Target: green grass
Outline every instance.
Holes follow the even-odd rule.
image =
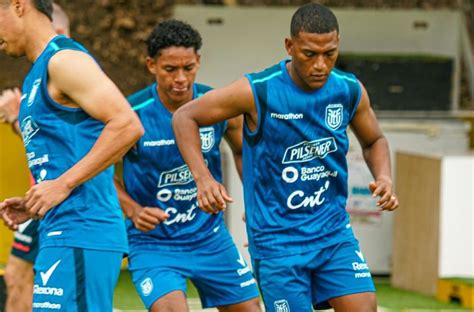
[[[470,278],[460,278],[455,277],[451,278],[446,278],[446,280],[458,283],[465,284],[470,286],[474,286],[474,279]]]
[[[438,301],[433,297],[418,294],[408,291],[397,289],[391,287],[388,278],[376,278],[375,280],[377,291],[377,298],[379,306],[390,309],[392,311],[405,311],[414,309],[437,310],[460,310],[469,311],[469,309],[463,309],[460,305],[455,303],[445,304]],[[115,293],[114,300],[114,307],[124,310],[130,309],[145,310],[131,280],[130,274],[126,271],[122,271]],[[198,298],[198,293],[194,286],[190,283],[188,283],[187,297],[192,298]]]
[[[394,288],[390,286],[388,278],[383,279],[376,279],[377,297],[378,305],[382,307],[390,309],[393,311],[403,311],[415,309],[440,310],[460,310],[471,311],[468,309],[463,309],[460,304],[453,303],[447,304],[437,301],[436,298],[419,294],[412,292]]]

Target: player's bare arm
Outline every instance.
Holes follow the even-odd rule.
[[[13,130],[16,134],[20,135],[20,132],[18,122],[18,115],[21,99],[21,91],[17,88],[12,89],[7,89],[2,92],[0,96],[0,122],[2,122],[10,124]]]
[[[31,215],[26,208],[24,199],[20,197],[14,197],[12,198],[6,199],[2,202],[0,202],[0,216],[3,220],[5,225],[10,229],[15,231],[18,229],[18,225],[26,221],[31,218]]]
[[[123,186],[120,182],[115,176],[114,181],[118,196],[121,208],[125,215],[133,222],[135,227],[140,231],[147,232],[155,229],[156,225],[167,220],[170,216],[161,209],[154,207],[143,207],[134,200],[126,191]]]
[[[175,133],[178,146],[183,157],[190,169],[196,182],[198,190],[198,202],[201,209],[209,213],[215,213],[226,208],[226,202],[231,202],[232,198],[227,193],[224,187],[213,178],[205,164],[202,154],[199,133],[199,127],[218,123],[241,115],[245,115],[248,123],[256,125],[257,119],[257,115],[252,93],[249,83],[246,78],[242,78],[227,87],[206,93],[204,96],[188,103],[177,110],[173,116],[173,128]]]
[[[398,206],[398,200],[393,190],[393,187],[391,174],[390,155],[388,143],[379,126],[374,112],[371,107],[369,98],[366,90],[361,83],[362,93],[359,105],[351,123],[351,127],[362,147],[364,158],[375,180],[368,185],[374,197],[379,196],[377,204],[382,210],[395,210]]]
[[[96,175],[120,159],[123,155],[143,134],[143,129],[137,117],[131,110],[125,98],[109,78],[102,72],[97,64],[89,55],[78,51],[66,50],[58,53],[52,58],[48,66],[49,78],[48,90],[53,99],[66,106],[80,107],[93,118],[103,122],[105,126],[101,134],[88,154],[75,165],[58,178],[54,180],[45,181],[32,187],[26,194],[26,206],[32,213],[42,217],[50,209],[65,200],[73,189]]]
[[[243,119],[243,115],[236,117],[229,120],[228,121],[226,133],[224,134],[224,138],[231,148],[235,165],[240,178],[242,181],[242,147]]]

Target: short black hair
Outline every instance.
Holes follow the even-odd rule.
[[[33,3],[36,8],[36,9],[44,14],[52,21],[53,7],[53,1],[51,0],[32,0]]]
[[[336,30],[339,34],[339,27],[337,19],[333,12],[328,8],[320,4],[314,3],[310,3],[300,7],[294,14],[291,21],[291,36],[297,37],[300,32],[315,33],[322,34],[329,33]]]
[[[153,58],[163,49],[174,46],[178,47],[193,48],[196,52],[202,47],[202,40],[199,32],[188,24],[177,20],[167,20],[158,24],[152,32],[146,41],[148,53],[149,56]]]

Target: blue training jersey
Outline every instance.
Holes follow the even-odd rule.
[[[142,250],[159,248],[163,250],[189,250],[208,243],[226,233],[222,212],[215,215],[208,214],[199,209],[197,202],[197,189],[191,173],[183,159],[176,144],[175,137],[172,127],[172,115],[162,103],[158,96],[156,83],[155,83],[133,94],[128,98],[131,105],[138,115],[145,129],[145,133],[133,149],[126,154],[123,163],[123,177],[127,193],[138,203],[144,207],[156,207],[162,209],[170,215],[169,219],[159,225],[153,230],[145,233],[136,229],[132,221],[127,219],[127,228],[131,253],[137,249]],[[226,130],[226,121],[212,126],[200,128],[201,144],[203,155],[206,163],[213,176],[220,182],[222,182],[220,145],[221,139]],[[199,84],[193,84],[193,98],[199,97],[212,88]]]
[[[354,75],[334,69],[321,89],[310,92],[303,91],[291,79],[286,67],[288,59],[261,72],[246,75],[251,85],[258,113],[258,126],[253,132],[245,125],[244,130],[243,165],[244,195],[250,251],[254,258],[259,259],[307,252],[327,247],[353,238],[348,215],[345,209],[348,194],[346,154],[349,146],[346,130],[357,108],[361,94],[361,87]]]
[[[104,124],[92,118],[82,109],[66,107],[54,101],[48,93],[48,63],[55,54],[63,50],[75,50],[89,53],[83,47],[71,39],[61,36],[57,36],[51,40],[32,66],[23,84],[23,94],[19,115],[20,127],[27,156],[29,168],[36,182],[56,179],[80,161],[92,148],[104,128]],[[113,168],[109,167],[91,179],[74,189],[70,195],[62,203],[48,211],[40,223],[40,247],[62,246],[114,251],[127,252],[127,243],[122,214],[113,181]]]

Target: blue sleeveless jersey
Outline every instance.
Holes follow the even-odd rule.
[[[61,105],[53,100],[48,93],[48,62],[60,50],[76,50],[88,53],[83,47],[71,39],[61,36],[56,36],[50,42],[32,66],[23,84],[23,95],[19,115],[20,127],[27,155],[28,165],[36,183],[57,178],[81,160],[92,148],[104,128],[103,123],[92,118],[80,108],[71,108]],[[74,189],[67,199],[57,206],[48,211],[40,223],[40,247],[62,246],[127,252],[127,243],[122,214],[113,182],[113,168],[109,167],[98,175]]]
[[[197,189],[190,171],[183,159],[176,144],[175,137],[172,127],[172,115],[165,107],[160,100],[157,91],[157,85],[155,83],[129,96],[129,102],[138,115],[145,129],[145,134],[131,151],[125,156],[123,164],[123,177],[127,193],[143,207],[156,207],[165,211],[170,215],[169,219],[159,225],[152,231],[145,233],[136,229],[131,221],[127,219],[127,228],[131,253],[135,250],[151,249],[172,250],[186,250],[208,243],[226,233],[222,213],[211,215],[204,212],[197,205]],[[213,175],[218,181],[222,181],[221,166],[221,157],[219,147],[223,135],[226,129],[226,122],[211,126],[200,128],[201,144],[203,154],[208,167]],[[212,88],[199,84],[193,84],[193,98],[199,97]]]
[[[347,168],[346,155],[349,145],[346,130],[356,110],[361,94],[361,88],[358,81],[353,75],[334,69],[323,87],[312,92],[306,92],[297,87],[290,77],[286,68],[287,60],[261,72],[246,75],[251,85],[258,113],[258,127],[253,133],[248,127],[244,127],[243,173],[245,206],[251,256],[257,259],[275,257],[312,251],[327,247],[342,241],[353,239],[353,235],[346,210],[347,190]]]

